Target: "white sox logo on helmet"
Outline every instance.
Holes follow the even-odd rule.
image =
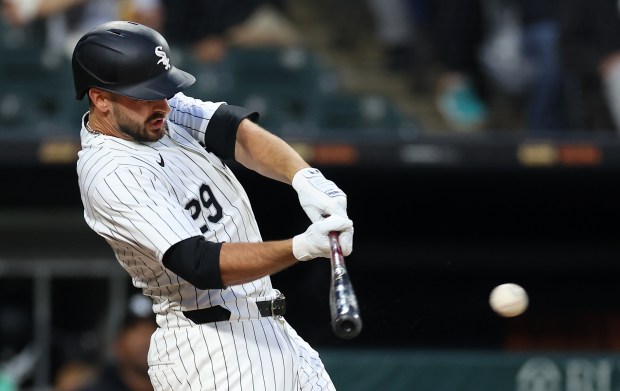
[[[166,52],[164,51],[162,46],[157,46],[155,49],[155,55],[161,58],[157,63],[158,64],[162,63],[167,71],[170,67],[170,60],[167,56]]]

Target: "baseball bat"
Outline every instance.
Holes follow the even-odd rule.
[[[330,304],[332,328],[336,336],[345,339],[350,339],[356,337],[360,332],[362,328],[362,321],[360,315],[356,296],[345,264],[345,260],[338,239],[338,232],[330,232],[329,236],[331,248],[331,275],[330,298]]]

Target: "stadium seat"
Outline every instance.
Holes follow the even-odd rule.
[[[319,80],[323,70],[320,66],[318,59],[307,49],[299,47],[265,47],[247,48],[232,48],[224,60],[224,66],[235,75],[233,88],[240,88],[248,91],[257,92],[269,87],[272,93],[281,93],[285,95],[302,93],[311,94],[319,90],[320,86]]]
[[[311,119],[311,109],[319,95],[338,89],[337,76],[310,51],[299,47],[281,47],[232,47],[225,58],[221,62],[213,64],[200,63],[194,60],[186,51],[181,54],[182,61],[180,67],[195,75],[197,79],[196,84],[187,90],[187,94],[202,99],[214,101],[222,101],[259,111],[261,115],[260,124],[277,134],[283,135],[300,133]]]
[[[297,138],[336,137],[397,137],[402,138],[413,137],[419,130],[419,125],[413,120],[404,115],[394,103],[386,97],[348,93],[343,91],[336,72],[322,62],[318,56],[305,48],[293,47],[233,47],[221,62],[214,64],[197,63],[185,51],[181,67],[198,77],[196,84],[187,90],[188,95],[212,101],[222,101],[256,110],[261,114],[261,125],[280,136]]]
[[[43,135],[67,131],[65,123],[69,111],[74,104],[73,87],[70,64],[66,62],[53,67],[44,65],[40,51],[34,48],[30,49],[21,48],[18,55],[3,59],[0,63],[0,82],[3,86],[0,90],[0,121],[4,128],[18,127],[20,132],[24,132],[24,128],[32,134]]]
[[[21,51],[27,51],[39,50],[41,53],[45,44],[45,28],[43,22],[34,23],[34,22],[24,26],[15,27],[8,24],[4,19],[0,17],[0,49],[3,54],[3,60],[0,60],[1,63],[8,55],[13,56]]]
[[[322,95],[316,102],[313,112],[313,122],[318,129],[317,133],[323,138],[382,139],[396,138],[401,140],[415,137],[421,129],[418,122],[403,113],[389,97],[367,94],[358,94],[343,92]]]

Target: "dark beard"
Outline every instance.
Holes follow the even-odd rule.
[[[140,142],[154,142],[159,140],[163,137],[163,133],[156,135],[152,135],[146,131],[146,125],[144,125],[139,129],[134,126],[122,124],[119,124],[119,131],[129,136],[134,140]],[[146,119],[145,124],[157,119],[162,119],[162,115],[156,114]],[[165,120],[162,128],[165,130],[167,126]]]

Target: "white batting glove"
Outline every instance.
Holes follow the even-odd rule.
[[[343,255],[347,257],[352,251],[353,223],[350,219],[335,215],[333,215],[310,225],[304,233],[298,235],[293,238],[293,253],[296,258],[301,261],[305,261],[319,257],[328,258],[331,256],[331,248],[328,234],[332,231],[336,231],[340,232],[339,241]]]
[[[297,191],[300,203],[306,213],[312,222],[316,222],[329,215],[337,215],[343,217],[348,217],[346,210],[347,206],[347,196],[341,189],[337,187],[333,181],[326,179],[318,169],[314,168],[305,168],[298,171],[294,176],[292,182],[293,188]]]

